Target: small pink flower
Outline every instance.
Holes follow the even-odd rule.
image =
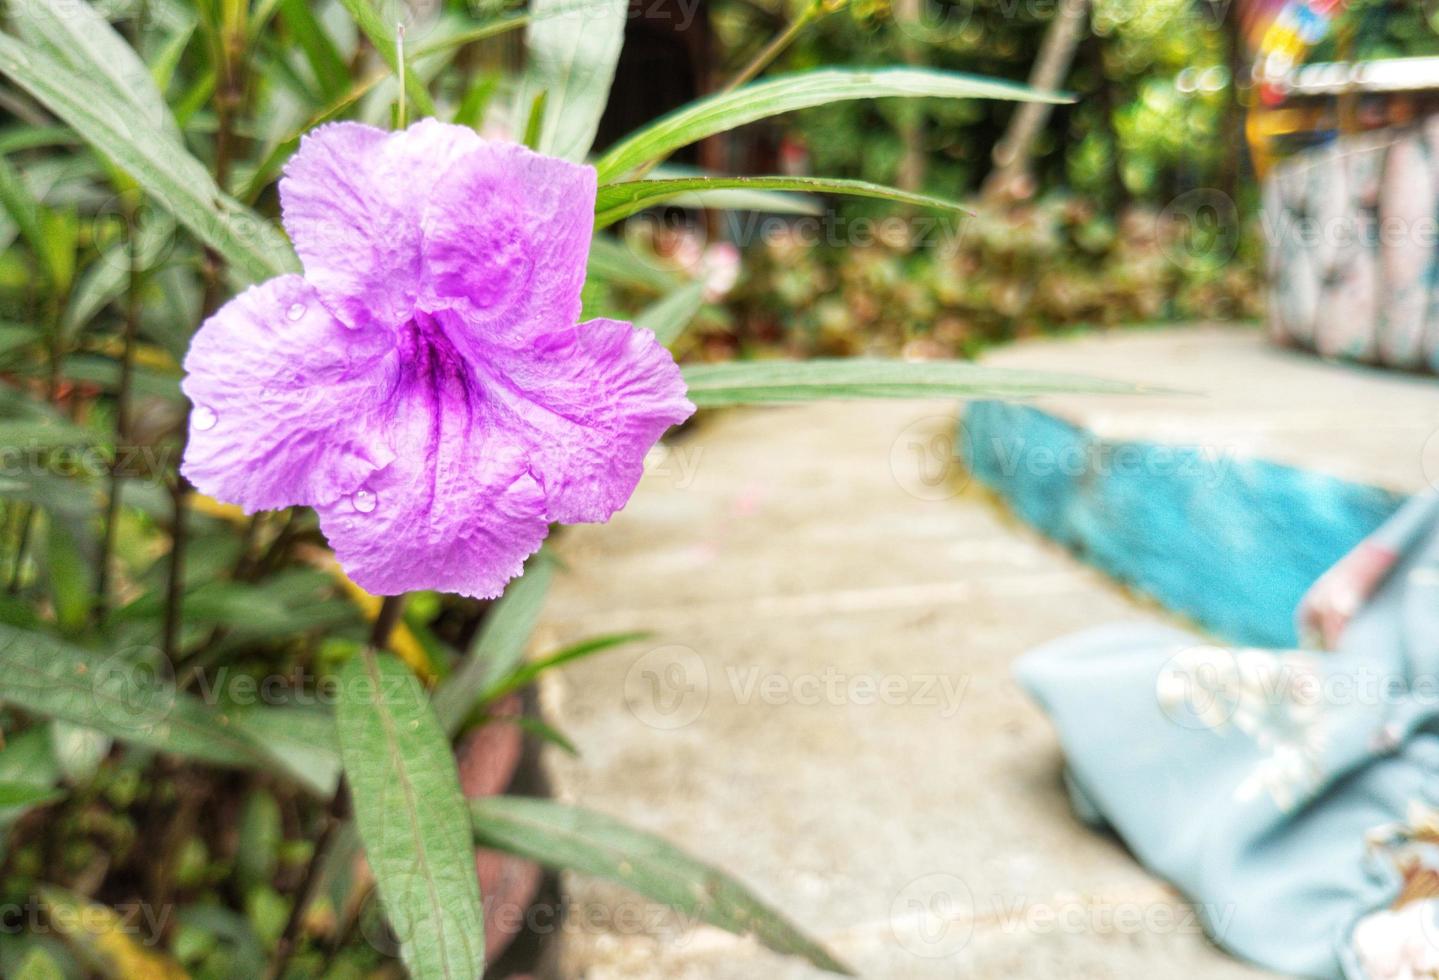
[[[297,505],[313,506],[340,563],[359,586],[381,595],[426,588],[477,596],[496,596],[545,538],[550,522],[604,522],[628,500],[641,474],[645,454],[666,429],[693,413],[678,367],[649,331],[604,318],[577,324],[597,193],[595,170],[481,138],[473,130],[426,120],[395,133],[353,123],[330,124],[307,135],[280,182],[284,221],[306,270],[252,287],[209,318],[191,343],[182,388],[194,405],[182,472],[203,492],[251,511]]]

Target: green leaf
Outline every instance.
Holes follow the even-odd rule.
[[[283,22],[304,54],[319,85],[323,99],[328,102],[340,97],[348,88],[350,83],[348,67],[332,40],[318,21],[306,0],[281,0],[280,9]]]
[[[554,561],[542,553],[528,561],[521,577],[511,582],[503,595],[488,611],[483,627],[462,664],[436,692],[434,700],[435,711],[445,732],[453,735],[487,689],[511,673],[520,662],[544,604],[554,572]]]
[[[646,638],[649,634],[642,632],[629,632],[598,637],[571,645],[545,657],[533,660],[518,667],[505,678],[488,689],[480,696],[479,701],[486,704],[491,703],[530,684],[546,671],[598,653]]]
[[[952,397],[965,398],[1013,398],[1055,393],[1135,394],[1146,390],[1137,385],[1070,375],[990,368],[967,362],[947,361],[914,362],[849,358],[802,361],[758,361],[686,366],[683,370],[690,400],[702,407],[831,399]]]
[[[821,969],[848,975],[852,971],[728,875],[693,858],[659,838],[628,827],[607,816],[545,800],[499,796],[469,801],[477,841],[482,845],[536,861],[551,868],[576,871],[618,883],[639,894],[738,935],[752,936],[771,950],[803,957]]]
[[[701,280],[684,285],[642,310],[634,319],[635,325],[653,331],[658,342],[665,347],[671,347],[703,306],[705,285]]]
[[[695,206],[714,206],[710,193],[728,190],[783,191],[838,194],[890,200],[913,206],[958,211],[966,210],[960,204],[931,196],[908,192],[860,180],[804,177],[767,176],[753,177],[695,177],[623,181],[599,187],[596,206],[596,228],[602,228],[652,205],[693,194]]]
[[[369,0],[340,0],[341,5],[346,9],[392,72],[399,72],[399,61],[397,45],[396,25],[385,21]],[[420,77],[415,72],[407,70],[405,74],[405,94],[418,115],[431,116],[436,115],[436,107]]]
[[[41,207],[27,186],[20,172],[6,159],[0,156],[0,204],[11,219],[28,245],[42,261],[47,248],[40,216]]]
[[[601,184],[611,183],[633,169],[704,138],[762,119],[786,112],[840,101],[893,97],[979,98],[1030,101],[1063,102],[1065,97],[1035,92],[1021,85],[970,75],[914,68],[824,69],[782,76],[698,100],[651,123],[606,152],[596,164]]]
[[[20,3],[10,5],[18,29],[26,41],[76,72],[91,79],[129,106],[129,115],[143,120],[143,126],[161,131],[172,141],[179,141],[179,130],[159,88],[143,61],[101,13],[88,2],[65,3]]]
[[[63,521],[53,521],[48,525],[46,533],[47,554],[46,573],[57,624],[62,632],[68,635],[74,635],[83,629],[90,615],[92,606],[91,586],[92,580],[91,566],[82,552],[79,541]]]
[[[541,152],[581,162],[591,149],[606,104],[623,41],[629,5],[628,0],[600,0],[574,8],[574,0],[533,0],[528,8],[532,19],[526,28],[527,62],[517,100],[523,119],[539,97],[544,96],[544,113],[536,147]]]
[[[37,947],[30,950],[21,964],[16,974],[16,980],[65,980],[65,974],[61,967],[56,961],[46,950]]]
[[[29,807],[53,802],[64,797],[64,792],[53,788],[43,787],[20,783],[0,783],[0,808],[11,807]]]
[[[603,234],[592,239],[587,269],[587,278],[609,283],[639,288],[652,293],[667,293],[682,283],[679,276],[639,257],[623,244]]]
[[[243,736],[230,729],[225,720],[193,697],[176,692],[166,664],[156,651],[138,650],[96,654],[66,645],[45,634],[0,625],[0,701],[48,718],[57,718],[97,729],[120,740],[224,766],[259,766],[266,758]]]
[[[337,731],[357,827],[389,921],[399,939],[401,956],[412,977],[476,980],[484,970],[485,933],[473,847],[467,832],[465,807],[451,747],[415,676],[396,657],[366,649],[350,661],[340,672]]]
[[[341,768],[333,718],[329,712],[300,707],[277,706],[256,706],[227,713],[234,728],[247,737],[292,778],[320,798],[329,798],[338,783]]]
[[[298,270],[298,263],[284,238],[265,220],[220,191],[204,166],[161,130],[145,124],[131,106],[111,94],[105,86],[71,70],[46,53],[0,33],[0,74],[4,74],[67,124],[99,152],[108,157],[202,241],[224,256],[237,272],[254,281]]]

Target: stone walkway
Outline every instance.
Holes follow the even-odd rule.
[[[633,502],[609,526],[566,530],[559,549],[570,570],[558,577],[538,639],[541,649],[613,631],[648,630],[652,638],[551,675],[542,694],[549,716],[584,752],[578,760],[550,752],[547,762],[557,794],[654,831],[738,877],[868,978],[1233,978],[1262,976],[1212,948],[1174,892],[1139,868],[1114,839],[1085,830],[1067,809],[1053,730],[1010,679],[1010,661],[1034,645],[1099,622],[1161,616],[1016,523],[949,463],[955,404],[866,402],[737,411],[713,416],[654,462]],[[570,907],[551,969],[566,978],[782,978],[822,976],[812,968],[711,928],[690,928],[614,888],[567,878]]]

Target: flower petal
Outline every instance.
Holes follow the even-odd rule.
[[[424,286],[420,307],[430,312],[451,311],[473,331],[476,339],[519,345],[536,332],[572,326],[578,317],[594,216],[597,177],[593,168],[534,153],[518,144],[489,142],[455,162],[432,193],[424,217]],[[454,342],[465,345],[465,338],[457,335]]]
[[[394,450],[394,462],[373,476],[354,496],[318,508],[322,527],[343,568],[358,585],[375,594],[394,594],[415,589],[434,589],[479,597],[497,596],[548,533],[544,498],[529,469],[525,446],[503,427],[467,366],[448,344],[423,341],[405,346],[400,355],[406,365],[401,383],[389,398],[378,430]]]
[[[604,521],[627,502],[642,475],[645,456],[666,429],[687,419],[696,409],[686,398],[684,381],[670,353],[657,342],[652,332],[621,321],[599,319],[539,335],[524,349],[489,347],[482,373],[489,378],[486,394],[505,415],[504,424],[528,445],[529,466],[544,490],[547,519],[566,523]]]
[[[454,162],[486,145],[472,129],[425,119],[398,133],[352,122],[331,123],[309,132],[286,167],[280,187],[284,224],[303,263],[306,276],[335,315],[353,327],[377,326],[395,328],[410,318],[420,283],[421,243],[420,227],[430,191]]]
[[[194,404],[182,472],[202,492],[251,511],[319,503],[348,494],[393,457],[385,445],[367,437],[368,408],[378,403],[392,382],[393,360],[385,357],[389,345],[350,330],[332,317],[303,278],[291,274],[249,288],[210,317],[196,334],[184,363],[187,374],[180,387]]]

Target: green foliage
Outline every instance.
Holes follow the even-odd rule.
[[[277,180],[306,130],[333,118],[385,126],[419,114],[527,134],[542,150],[580,161],[590,153],[624,37],[626,3],[537,0],[527,11],[451,0],[398,26],[399,6],[378,0],[176,0],[99,4],[10,4],[0,35],[5,114],[0,126],[0,653],[0,896],[95,920],[99,927],[0,951],[3,972],[42,978],[86,961],[112,976],[362,976],[387,958],[354,935],[369,879],[353,872],[363,853],[404,965],[415,977],[480,975],[485,941],[471,823],[459,786],[451,739],[485,722],[545,673],[636,639],[633,634],[598,637],[525,660],[555,566],[543,553],[496,604],[420,594],[401,618],[342,579],[309,511],[254,515],[196,496],[177,472],[187,422],[179,367],[198,323],[241,287],[299,267],[278,222]],[[818,192],[854,194],[889,205],[953,210],[949,197],[902,192],[872,181],[670,173],[639,180],[673,151],[740,126],[840,101],[937,116],[980,112],[978,100],[1039,98],[1010,81],[904,66],[824,69],[763,79],[699,101],[622,139],[599,158],[601,226],[675,199],[815,216]],[[622,879],[650,896],[831,970],[842,965],[736,883],[670,847],[591,815],[533,803],[484,801],[473,812],[480,837],[549,863]],[[1087,386],[1071,379],[989,374],[972,366],[860,362],[690,368],[696,402],[713,405],[820,397],[1011,394]],[[586,306],[619,302],[670,344],[703,314],[707,284],[646,261],[615,238],[594,241]],[[123,926],[123,903],[180,912],[141,944]],[[529,56],[519,73],[496,37],[523,27]],[[516,722],[536,737],[572,751],[567,738],[536,717]]]

